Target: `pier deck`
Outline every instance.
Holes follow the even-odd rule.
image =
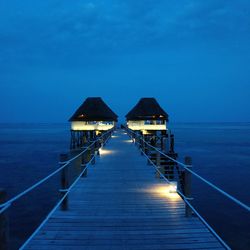
[[[114,249],[118,250],[163,249],[224,249],[219,242],[197,217],[185,218],[185,204],[177,194],[168,192],[168,184],[162,180],[155,178],[155,172],[152,166],[147,165],[145,157],[141,156],[139,152],[127,135],[120,131],[115,133],[113,137],[102,151],[95,164],[88,169],[88,176],[80,180],[69,195],[69,208],[66,212],[58,209],[44,226],[24,249],[68,249]]]

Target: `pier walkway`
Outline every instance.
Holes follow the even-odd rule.
[[[169,186],[162,180],[155,177],[155,169],[151,166],[147,165],[146,158],[141,155],[128,136],[122,131],[117,131],[101,152],[94,165],[88,169],[88,177],[80,179],[69,195],[69,207],[67,211],[56,210],[47,222],[28,244],[25,249],[68,249],[105,249],[109,250],[172,249],[224,249],[219,242],[197,217],[185,218],[185,204],[178,194],[169,192]]]

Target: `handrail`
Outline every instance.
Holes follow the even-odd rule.
[[[231,250],[231,249],[223,240],[216,232],[208,223],[199,213],[190,202],[190,198],[185,197],[181,192],[177,191],[179,195],[183,198],[184,201],[192,210],[202,222],[212,233],[220,242],[227,250]]]
[[[20,250],[24,249],[38,232],[50,218],[52,215],[57,209],[60,206],[64,199],[65,199],[72,189],[76,184],[87,169],[88,168],[90,163],[93,159],[95,157],[92,157],[88,164],[86,166],[81,172],[74,182],[71,185],[67,190],[63,196],[56,205],[50,212],[42,222],[37,228],[30,236],[20,248]]]
[[[161,151],[157,148],[151,145],[143,139],[141,139],[144,143],[148,145],[148,146],[167,158],[181,166],[187,171],[194,175],[194,176],[202,181],[211,187],[225,196],[234,202],[238,205],[250,212],[250,207],[228,193],[218,187],[195,172],[189,168],[188,169],[188,165],[184,164],[185,163],[180,162]],[[136,135],[136,137],[138,136],[135,132],[128,129],[126,130],[131,133]]]
[[[229,250],[231,249],[222,239],[215,231],[207,222],[199,213],[192,205],[190,202],[190,201],[194,199],[192,198],[187,197],[177,188],[176,192],[182,197],[184,201],[192,210],[199,218],[205,225],[215,236],[225,248]],[[142,151],[143,153],[150,162],[154,167],[156,170],[160,175],[167,183],[171,183],[161,172],[157,167],[157,165]]]
[[[157,168],[157,164],[156,166],[155,163],[147,156],[145,152],[142,151],[142,152],[144,155],[148,160],[155,168],[156,170],[160,175],[166,182],[170,183],[170,181],[166,178],[164,174],[162,174],[162,172]]]
[[[64,162],[61,162],[62,166],[44,178],[37,182],[33,185],[23,191],[17,195],[5,202],[1,204],[0,205],[0,214],[1,214],[10,207],[12,203],[19,199],[39,186],[55,175],[67,166],[73,161],[77,158],[83,154],[90,148],[98,141],[102,138],[107,134],[110,133],[110,130],[100,136],[99,138],[94,141],[89,145],[80,153],[69,160]]]
[[[177,186],[176,192],[182,197],[182,198],[186,204],[186,205],[190,207],[191,209],[197,216],[202,222],[210,231],[219,241],[227,250],[231,250],[231,249],[223,240],[201,215],[199,213],[190,202],[194,198],[186,197],[178,188]],[[149,157],[142,149],[140,149],[141,151],[142,152],[160,175],[167,183],[171,183],[161,172],[157,167],[157,166]],[[145,140],[142,140],[146,143],[148,143],[144,141]],[[147,145],[151,146],[150,144]],[[133,138],[132,135],[131,138]]]

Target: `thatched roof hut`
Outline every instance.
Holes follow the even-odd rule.
[[[163,120],[168,121],[168,115],[162,108],[156,100],[155,98],[141,98],[137,104],[135,106],[126,116],[127,121],[130,120],[138,121],[139,120]]]
[[[69,120],[70,121],[117,121],[118,117],[100,97],[88,97],[83,103],[76,111],[73,115]]]
[[[100,97],[88,97],[83,103],[76,111],[73,115],[69,120],[71,122],[72,126],[71,126],[73,130],[103,130],[110,129],[110,125],[113,125],[117,122],[118,117]],[[103,125],[109,125],[108,127],[106,126],[106,127]]]

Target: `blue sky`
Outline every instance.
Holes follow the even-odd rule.
[[[0,122],[65,122],[87,96],[101,96],[123,120],[123,117],[141,97],[156,97],[162,106],[169,113],[171,122],[224,122],[250,121],[249,97],[250,91],[250,2],[246,0],[179,0],[125,0],[76,0],[72,1],[60,0],[45,0],[41,1],[27,0],[0,0],[0,93],[1,115]]]

